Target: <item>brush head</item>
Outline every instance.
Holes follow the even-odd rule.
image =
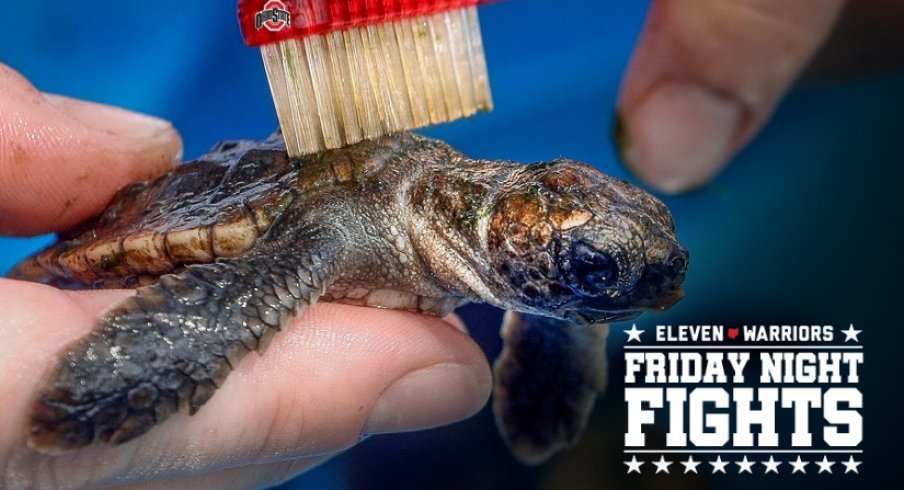
[[[384,0],[294,0],[250,0],[239,2],[239,19],[247,44],[260,46],[278,117],[290,155],[295,156],[341,147],[369,138],[453,120],[491,109],[492,103],[476,8],[480,0]]]

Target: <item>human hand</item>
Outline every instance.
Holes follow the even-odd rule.
[[[810,70],[815,79],[825,75],[834,78],[904,66],[904,3],[894,0],[796,0],[710,0],[689,2],[658,0],[653,4],[624,79],[619,101],[620,122],[616,135],[626,164],[638,177],[665,193],[678,193],[707,184],[742,147],[762,128],[781,99],[821,48]]]
[[[194,417],[180,412],[147,434],[121,446],[94,447],[54,456],[38,453],[25,446],[30,411],[39,387],[61,349],[93,328],[100,312],[133,293],[127,290],[65,291],[42,285],[0,278],[0,412],[0,488],[57,488],[118,485],[153,488],[254,487],[280,482],[357,443],[363,435],[419,429],[448,423],[473,414],[485,404],[491,386],[488,361],[459,325],[411,313],[325,304],[308,310],[273,340],[265,356],[249,355],[210,401]],[[98,212],[118,188],[133,180],[152,177],[170,168],[181,152],[181,141],[169,123],[111,107],[41,94],[9,67],[0,67],[0,147],[0,234],[26,235],[64,229]]]

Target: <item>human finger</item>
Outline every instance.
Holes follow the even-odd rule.
[[[115,192],[129,182],[153,177],[172,167],[181,157],[182,142],[178,134],[169,123],[163,120],[110,106],[41,93],[18,73],[6,65],[0,64],[0,190],[0,234],[30,235],[66,229],[96,213],[109,202]]]
[[[488,363],[480,350],[466,335],[439,319],[403,312],[334,305],[313,307],[275,338],[264,356],[248,355],[208,403],[193,417],[181,412],[137,440],[115,447],[92,447],[56,456],[39,454],[25,447],[29,413],[40,381],[61,349],[93,328],[97,314],[130,291],[65,292],[35,284],[0,279],[0,330],[5,340],[0,352],[8,373],[0,393],[5,416],[0,422],[0,440],[9,462],[7,475],[37,486],[79,486],[109,484],[179,476],[331,453],[347,448],[365,434],[412,430],[439,425],[466,417],[480,409],[488,397],[491,384]],[[66,482],[52,479],[66,474]]]
[[[762,127],[783,95],[798,76],[829,33],[843,5],[843,0],[750,0],[740,1],[706,0],[687,2],[660,0],[653,3],[624,79],[619,100],[617,137],[625,163],[638,177],[662,191],[672,193],[686,191],[709,182],[738,150]]]

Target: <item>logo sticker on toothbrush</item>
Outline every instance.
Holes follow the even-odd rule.
[[[277,0],[269,0],[264,5],[263,9],[255,15],[255,26],[257,30],[264,28],[272,32],[277,32],[287,27],[291,24],[291,15],[284,2]]]

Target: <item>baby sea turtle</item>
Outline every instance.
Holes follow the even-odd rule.
[[[35,404],[28,442],[35,449],[56,453],[96,443],[121,443],[144,433],[182,408],[197,412],[250,350],[264,351],[274,333],[318,300],[444,315],[466,301],[485,302],[508,310],[502,329],[506,347],[495,365],[495,411],[501,432],[521,461],[537,463],[575,442],[606,379],[605,322],[633,317],[645,310],[663,310],[681,298],[688,254],[676,241],[674,223],[665,205],[645,192],[585,165],[565,159],[528,165],[468,158],[442,142],[405,132],[294,160],[288,157],[278,134],[263,142],[233,141],[219,143],[209,153],[156,179],[132,184],[122,189],[102,214],[70,231],[58,243],[17,265],[10,276],[68,288],[137,287],[136,294],[104,314],[93,332],[65,349]]]

